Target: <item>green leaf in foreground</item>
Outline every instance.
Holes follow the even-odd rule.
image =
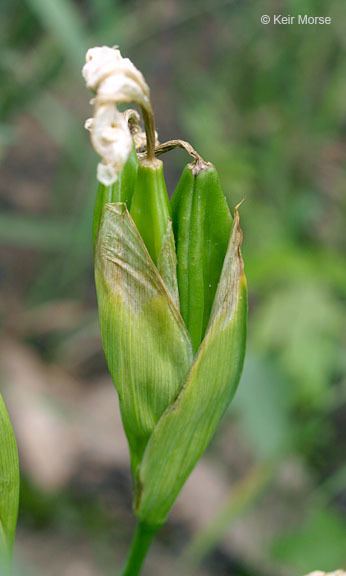
[[[0,393],[0,569],[9,569],[11,562],[17,520],[19,499],[19,467],[16,441],[11,423],[3,398]]]
[[[137,484],[136,512],[140,520],[152,525],[162,524],[187,478],[209,443],[219,422],[235,393],[240,377],[245,354],[247,307],[247,291],[240,248],[242,234],[239,225],[239,215],[236,209],[233,227],[206,334],[187,378],[177,398],[167,409],[160,419],[149,440],[139,470],[139,478]]]

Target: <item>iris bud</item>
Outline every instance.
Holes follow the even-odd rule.
[[[136,182],[131,204],[130,213],[145,244],[153,261],[157,264],[161,248],[164,235],[167,229],[168,221],[171,211],[163,174],[163,165],[161,161],[156,158],[150,161],[144,160],[139,164]]]
[[[177,272],[181,313],[190,334],[194,350],[198,349],[205,333],[221,272],[229,240],[232,223],[232,218],[225,198],[222,191],[218,175],[214,166],[205,163],[201,165],[195,163],[186,166],[172,198],[173,228],[176,241],[177,259]]]

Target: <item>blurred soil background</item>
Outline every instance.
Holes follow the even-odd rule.
[[[93,276],[91,229],[97,159],[82,124],[92,111],[81,74],[86,48],[95,45],[119,45],[123,54],[133,60],[150,84],[160,141],[178,137],[190,141],[202,156],[216,165],[226,194],[233,204],[247,198],[240,211],[244,236],[243,250],[249,287],[248,353],[239,390],[212,443],[189,480],[152,549],[142,575],[297,576],[314,569],[332,570],[346,565],[346,470],[345,459],[346,399],[345,312],[346,278],[345,253],[346,169],[346,3],[336,0],[246,1],[164,0],[134,1],[104,0],[2,0],[0,7],[0,155],[0,265],[1,317],[0,387],[11,416],[18,441],[22,476],[20,513],[16,546],[16,572],[22,576],[109,576],[118,574],[134,528],[128,455],[115,391],[107,371],[100,341]],[[331,16],[332,24],[323,26],[264,26],[259,22],[262,14]],[[173,151],[164,157],[168,189],[172,192],[188,159],[182,151]]]

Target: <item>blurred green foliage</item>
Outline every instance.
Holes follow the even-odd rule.
[[[249,344],[243,379],[232,411],[257,462],[298,457],[314,479],[319,496],[325,495],[325,482],[339,473],[344,457],[346,397],[345,324],[346,268],[345,264],[346,152],[346,4],[337,0],[284,0],[280,5],[281,13],[331,16],[330,26],[261,26],[260,15],[278,13],[277,2],[152,0],[146,3],[104,0],[2,0],[0,7],[0,78],[0,155],[3,173],[1,193],[0,241],[3,248],[30,253],[33,263],[24,290],[17,295],[29,309],[51,300],[77,297],[94,306],[92,271],[91,220],[96,189],[95,172],[96,160],[82,127],[90,111],[80,71],[86,47],[97,44],[118,44],[143,72],[151,88],[161,142],[174,136],[189,140],[202,156],[216,165],[226,193],[233,205],[245,197],[241,212],[244,240],[243,250],[250,293]],[[344,545],[346,534],[341,518],[346,503],[338,483],[326,498],[307,500],[305,517],[297,528],[284,525],[266,554],[296,571],[334,568],[346,560]],[[38,182],[48,169],[47,203],[28,210],[16,201],[17,187],[23,186],[6,167],[7,159],[35,147],[36,133],[23,137],[22,117],[31,118],[31,130],[45,134],[47,144],[54,152],[54,169],[41,162],[39,149],[34,159]],[[174,152],[165,160],[168,186],[172,192],[184,164],[183,154]],[[3,294],[18,290],[5,266],[1,287]],[[53,343],[59,351],[59,337]]]

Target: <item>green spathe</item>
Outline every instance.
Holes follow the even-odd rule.
[[[102,341],[109,369],[118,393],[122,418],[130,449],[132,469],[134,475],[149,439],[161,415],[175,398],[192,363],[192,351],[189,336],[178,309],[151,258],[125,204],[118,203],[105,206],[96,245],[95,258],[95,274]]]
[[[154,264],[125,204],[118,203],[105,206],[96,245],[95,260],[95,274],[103,345],[110,372],[118,392],[123,422],[130,448],[132,468],[136,489],[136,512],[142,522],[155,526],[162,524],[188,476],[208,444],[220,419],[232,399],[239,381],[245,352],[247,301],[246,283],[240,251],[241,235],[237,210],[205,337],[194,360],[190,337],[171,292]],[[172,264],[164,267],[169,281],[173,273],[175,263],[170,249],[165,260]]]
[[[145,451],[139,472],[136,512],[140,519],[152,525],[164,523],[168,513],[186,480],[210,441],[220,420],[232,399],[238,385],[244,361],[246,340],[247,298],[247,291],[240,249],[242,235],[239,225],[239,215],[236,209],[234,224],[206,334],[187,378],[175,402],[170,405],[157,424]]]
[[[3,398],[0,393],[0,570],[10,571],[15,533],[17,521],[19,498],[19,467],[16,441],[11,423]]]

